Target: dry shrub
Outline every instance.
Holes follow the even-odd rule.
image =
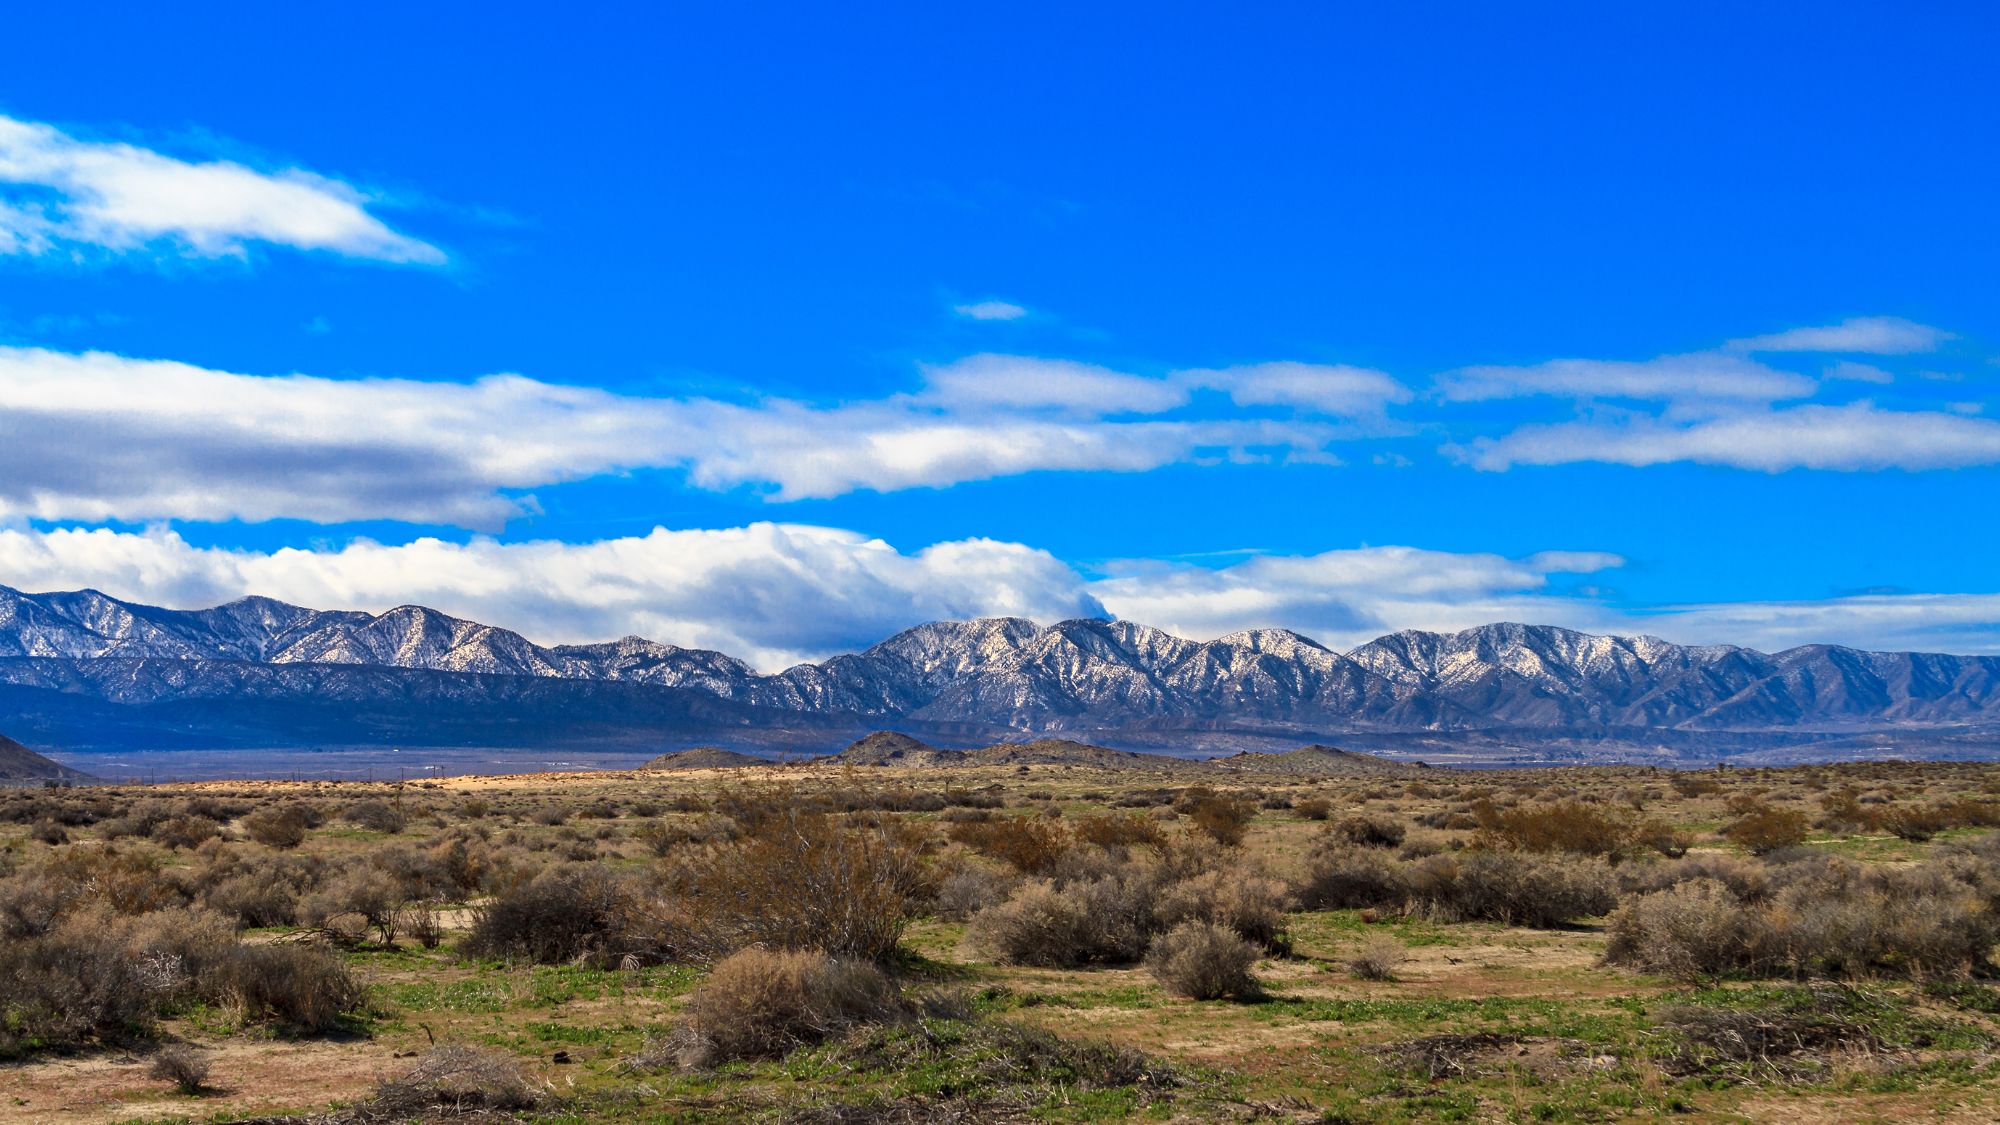
[[[360,828],[391,834],[401,833],[407,826],[407,818],[400,809],[380,800],[370,799],[357,802],[347,807],[341,814],[342,819]]]
[[[1822,814],[1816,825],[1827,830],[1848,833],[1856,833],[1874,830],[1877,826],[1877,812],[1861,806],[1853,789],[1844,789],[1821,797]]]
[[[1672,779],[1670,783],[1678,795],[1684,798],[1690,798],[1717,793],[1723,787],[1715,779],[1688,775],[1680,775]]]
[[[1005,900],[1018,884],[1019,879],[982,867],[968,865],[953,871],[940,880],[932,904],[932,912],[937,918],[948,921],[965,921],[979,911]]]
[[[1804,843],[1809,827],[1808,818],[1798,810],[1773,808],[1767,805],[1756,805],[1743,812],[1741,816],[1721,830],[1724,836],[1754,855],[1764,855]]]
[[[1743,901],[1719,880],[1699,879],[1628,900],[1608,921],[1607,960],[1682,978],[1819,974],[1836,976],[1901,975],[1916,977],[1960,976],[1986,965],[2000,928],[1988,900],[1947,864],[1929,864],[1907,869],[1867,868],[1837,860],[1818,865],[1814,873],[1782,887],[1766,901]]]
[[[1474,803],[1472,810],[1486,846],[1509,848],[1541,853],[1560,852],[1584,855],[1617,856],[1629,845],[1630,829],[1623,822],[1596,806],[1574,799],[1545,804],[1504,808],[1484,800]]]
[[[564,963],[591,955],[608,956],[629,951],[621,948],[632,926],[635,907],[630,885],[607,868],[594,864],[574,864],[552,867],[477,909],[464,949],[473,956],[517,959],[546,964]]]
[[[303,1033],[322,1033],[344,1026],[345,1017],[363,1006],[366,991],[338,959],[321,949],[292,945],[241,945],[229,920],[211,913],[174,909],[130,918],[94,911],[76,913],[45,934],[0,945],[0,1055],[79,1047],[93,1040],[120,1041],[148,1033],[157,1017],[199,1003],[234,1010],[246,1021],[266,1021]]]
[[[1408,957],[1402,941],[1388,934],[1375,934],[1365,939],[1360,948],[1347,959],[1346,966],[1349,974],[1357,979],[1380,982],[1393,981],[1397,970]]]
[[[1955,826],[1955,819],[1946,808],[1936,805],[1899,804],[1890,807],[1876,818],[1879,826],[1898,838],[1913,842],[1927,842],[1940,832]]]
[[[1126,963],[1137,959],[1146,951],[1151,923],[1150,883],[1136,876],[1110,877],[1060,886],[1042,879],[1027,881],[1005,902],[981,911],[972,918],[967,931],[968,941],[977,949],[1007,964],[1071,967],[1094,963]]]
[[[1302,819],[1313,821],[1325,821],[1330,817],[1333,806],[1331,802],[1323,798],[1308,798],[1294,803],[1293,810]]]
[[[1155,821],[1141,813],[1087,815],[1075,822],[1075,837],[1081,842],[1107,848],[1119,848],[1143,845],[1157,847],[1165,841],[1165,830]]]
[[[373,1097],[360,1106],[365,1121],[398,1121],[428,1119],[441,1111],[448,1114],[471,1114],[483,1111],[505,1113],[533,1109],[544,1100],[544,1091],[522,1073],[512,1060],[499,1054],[457,1045],[434,1047],[408,1072],[379,1086]]]
[[[1617,905],[1615,877],[1602,859],[1480,851],[1470,851],[1454,855],[1430,857],[1410,865],[1409,883],[1413,900],[1433,913],[1456,920],[1485,920],[1544,929],[1607,913]]]
[[[296,945],[239,945],[217,965],[204,985],[211,998],[242,1010],[249,1018],[268,1020],[298,1033],[324,1034],[344,1028],[347,1016],[366,1007],[367,991],[337,957],[319,948]]]
[[[379,944],[392,945],[397,932],[405,891],[401,883],[391,874],[374,866],[353,867],[326,883],[301,902],[300,913],[308,923],[333,935],[341,935],[358,940],[365,927],[374,929]]]
[[[989,857],[1006,863],[1023,874],[1047,874],[1075,844],[1075,837],[1066,825],[1041,818],[1022,816],[1004,816],[982,821],[954,823],[947,833],[948,837]]]
[[[69,834],[66,827],[54,817],[42,817],[34,822],[29,833],[31,839],[44,844],[54,846],[69,843]]]
[[[694,818],[682,818],[671,821],[654,819],[641,823],[635,831],[635,838],[657,857],[663,857],[684,846],[722,842],[736,838],[738,834],[737,824],[728,817],[712,814]]]
[[[443,915],[434,902],[412,903],[404,909],[402,928],[425,949],[435,949],[442,945],[445,933]]]
[[[140,914],[186,903],[187,895],[175,875],[163,869],[160,856],[153,851],[124,849],[112,844],[89,842],[70,845],[48,855],[41,863],[0,880],[0,938],[29,936],[49,931],[66,913],[87,905],[102,907],[121,914]]]
[[[1622,905],[1608,918],[1606,961],[1681,979],[1696,979],[1738,972],[1755,974],[1770,970],[1782,955],[1767,914],[1747,908],[1722,882],[1708,878],[1696,878],[1642,895]]]
[[[1259,994],[1259,985],[1251,970],[1258,957],[1258,949],[1223,926],[1187,920],[1172,928],[1153,943],[1145,961],[1147,969],[1169,992],[1195,1000],[1212,1000],[1226,997],[1249,999]]]
[[[1298,900],[1308,910],[1327,910],[1382,906],[1397,907],[1405,900],[1407,893],[1405,866],[1380,849],[1363,847],[1335,840],[1322,840],[1308,857],[1305,876],[1298,889]]]
[[[1879,1050],[1883,1042],[1866,1025],[1865,1014],[1852,1009],[1868,1006],[1860,997],[1834,988],[1818,987],[1806,998],[1741,1008],[1673,1004],[1659,1012],[1660,1025],[1672,1033],[1671,1047],[1659,1059],[1662,1070],[1675,1077],[1719,1073],[1744,1077],[1812,1080],[1823,1076],[1830,1057],[1864,1055]]]
[[[173,1082],[179,1092],[190,1096],[205,1091],[207,1079],[212,1069],[208,1054],[184,1044],[168,1044],[157,1050],[152,1058],[148,1073],[154,1078]]]
[[[1291,896],[1283,882],[1240,868],[1217,868],[1165,886],[1159,892],[1154,907],[1155,927],[1170,928],[1188,920],[1219,925],[1267,950],[1278,952],[1289,948],[1284,936],[1284,922]]]
[[[172,849],[191,849],[221,835],[221,826],[211,819],[198,816],[175,816],[162,821],[155,825],[150,832],[151,839],[162,846]]]
[[[1634,826],[1631,835],[1632,843],[1651,850],[1669,859],[1677,859],[1686,855],[1694,841],[1687,831],[1658,818],[1649,818]]]
[[[1327,828],[1328,836],[1359,846],[1393,848],[1403,844],[1407,828],[1400,822],[1386,817],[1357,814],[1345,818]]]
[[[872,963],[835,958],[814,950],[781,951],[752,948],[741,950],[717,963],[707,979],[689,998],[674,1042],[682,1067],[701,1067],[738,1059],[779,1057],[798,1047],[824,1041],[860,1024],[892,1018],[904,1010],[894,983]]]
[[[285,805],[258,810],[244,817],[240,822],[245,834],[258,843],[281,849],[295,848],[303,842],[309,829],[307,813],[296,805]]]
[[[1194,801],[1185,811],[1194,828],[1227,848],[1241,845],[1256,812],[1256,807],[1251,801],[1212,794]]]
[[[300,888],[298,884],[270,870],[257,869],[243,871],[220,878],[204,887],[198,898],[200,905],[232,917],[241,927],[274,927],[294,924],[299,918]]]
[[[1763,900],[1771,891],[1771,873],[1766,864],[1729,854],[1703,853],[1684,857],[1675,861],[1621,866],[1621,889],[1628,894],[1645,894],[1701,879],[1715,880],[1725,885],[1736,898],[1745,901]]]
[[[891,958],[914,905],[930,896],[929,874],[922,861],[923,835],[910,825],[848,830],[826,813],[793,812],[765,821],[758,835],[717,850],[708,863],[685,880],[675,896],[704,953],[714,956],[755,945],[782,950],[818,949],[832,956],[880,962]]]

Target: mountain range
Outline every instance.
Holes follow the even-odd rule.
[[[1771,654],[1734,646],[1680,646],[1650,637],[1596,636],[1550,626],[1494,624],[1452,633],[1399,631],[1342,653],[1287,629],[1258,629],[1197,643],[1132,621],[1072,620],[1045,626],[1013,617],[916,625],[862,651],[765,675],[730,655],[631,637],[603,644],[540,646],[515,632],[408,605],[379,614],[309,609],[255,596],[197,612],[132,604],[92,591],[32,595],[0,586],[0,729],[57,749],[337,745],[615,745],[658,749],[698,741],[751,750],[837,749],[860,731],[892,726],[949,746],[1067,731],[1108,746],[1202,754],[1329,740],[1438,759],[1702,758],[1890,753],[1960,756],[2000,753],[2000,658],[1805,646]]]

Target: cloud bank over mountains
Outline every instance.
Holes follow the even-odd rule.
[[[1645,613],[1616,609],[1567,581],[1620,568],[1625,560],[1604,552],[1548,551],[1522,558],[1389,547],[1337,550],[1309,556],[1254,556],[1219,569],[1153,561],[1119,563],[1090,574],[1029,545],[982,539],[942,542],[907,551],[852,531],[795,524],[759,523],[725,530],[671,530],[585,543],[418,540],[397,546],[357,540],[338,548],[256,551],[193,546],[172,529],[126,532],[103,529],[0,530],[0,573],[9,585],[29,592],[90,587],[130,600],[192,610],[256,593],[296,604],[381,611],[410,602],[514,629],[541,643],[583,643],[634,633],[674,644],[730,652],[767,671],[865,646],[896,630],[927,620],[1012,616],[1044,622],[1099,615],[1146,622],[1188,638],[1209,639],[1247,628],[1290,627],[1335,647],[1349,647],[1396,629],[1456,630],[1496,621],[1546,623],[1602,633],[1657,634],[1682,643],[1736,643],[1774,651],[1802,643],[1880,640],[1913,650],[1972,651],[2000,649],[2000,595],[1869,595],[1808,601],[1676,606]]]

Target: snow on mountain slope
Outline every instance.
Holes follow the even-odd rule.
[[[1198,643],[1134,622],[1072,619],[1043,627],[1017,617],[929,623],[903,631],[865,650],[763,676],[732,656],[631,637],[599,644],[542,647],[511,631],[409,605],[378,614],[315,610],[257,597],[191,612],[125,603],[94,591],[29,595],[0,586],[0,658],[72,663],[121,659],[117,667],[12,669],[2,679],[118,698],[160,700],[218,685],[231,665],[373,667],[686,688],[750,706],[810,715],[902,716],[934,722],[1000,725],[1029,730],[1145,723],[1271,723],[1401,730],[1519,728],[1587,730],[1609,728],[1751,729],[1819,724],[2000,722],[2000,659],[1808,646],[1773,655],[1727,646],[1679,646],[1651,637],[1598,636],[1556,627],[1501,623],[1450,633],[1391,633],[1343,654],[1285,629],[1258,629]]]

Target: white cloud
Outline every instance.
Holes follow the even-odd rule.
[[[1160,413],[1187,403],[1187,388],[1172,381],[1129,374],[1094,365],[1065,360],[988,354],[982,354],[923,369],[928,387],[922,398],[945,406],[979,408],[1053,409],[1080,414]]]
[[[1028,310],[1022,306],[1000,300],[988,300],[979,302],[953,305],[953,311],[960,316],[979,321],[1011,321],[1027,316]]]
[[[1466,402],[1537,396],[1552,396],[1583,399],[1632,399],[1652,401],[1707,400],[1765,402],[1807,397],[1817,388],[1814,380],[1792,372],[1779,371],[1743,357],[1713,351],[1635,361],[1561,359],[1528,366],[1472,366],[1438,376],[1437,391],[1445,401]]]
[[[1838,352],[1889,355],[1907,354],[1933,351],[1940,343],[1956,338],[1952,333],[1896,317],[1852,317],[1832,326],[1798,328],[1771,334],[1729,341],[1728,346],[1734,350],[1750,352]]]
[[[1894,382],[1894,375],[1873,365],[1844,360],[1840,360],[1830,365],[1826,370],[1824,377],[1829,380],[1861,382],[1884,385]]]
[[[535,507],[526,490],[608,473],[654,468],[685,470],[694,486],[709,489],[756,488],[779,500],[830,497],[853,491],[934,487],[1042,470],[1137,472],[1172,464],[1264,460],[1333,462],[1330,446],[1343,434],[1322,420],[1294,417],[1153,418],[1188,398],[1182,384],[1056,361],[984,356],[932,370],[921,393],[832,406],[773,399],[750,403],[638,397],[499,374],[468,383],[250,376],[161,361],[0,346],[0,513],[46,520],[405,520],[491,529]]]
[[[1683,425],[1650,418],[1620,423],[1584,422],[1524,426],[1496,439],[1481,439],[1458,453],[1477,468],[1498,471],[1517,465],[1551,465],[1591,461],[1637,466],[1683,461],[1775,472],[1798,468],[1824,470],[1943,469],[2000,463],[2000,423],[1939,412],[1887,411],[1864,402],[1841,406],[1811,405],[1727,415]]]
[[[1382,371],[1344,365],[1322,365],[1293,362],[1271,362],[1218,369],[1185,370],[1174,373],[1175,379],[1188,385],[1225,392],[1239,406],[1286,406],[1333,416],[1356,417],[1379,415],[1389,405],[1409,402],[1412,397],[1410,390]]]
[[[1718,603],[1672,607],[1639,619],[1639,623],[1687,643],[1736,643],[1772,652],[1807,644],[1838,644],[1881,651],[1917,651],[1971,654],[2000,653],[2000,594],[1945,594],[1899,593],[1839,597],[1815,600]]]
[[[1454,630],[1502,620],[1594,627],[1612,619],[1609,613],[1582,600],[1545,594],[1550,574],[1594,572],[1623,565],[1619,556],[1594,552],[1549,552],[1523,559],[1476,553],[1461,554],[1402,547],[1370,547],[1303,556],[1260,556],[1219,569],[1137,563],[1091,585],[1092,592],[1112,614],[1201,639],[1248,628],[1278,626],[1294,629],[1337,649],[1349,648],[1399,628]]]
[[[372,198],[351,185],[294,168],[263,172],[230,161],[188,162],[129,144],[81,141],[49,126],[0,115],[0,254],[48,255],[92,248],[120,252],[163,246],[182,254],[205,257],[242,255],[249,244],[260,242],[389,262],[435,264],[445,260],[438,248],[394,231],[366,210]]]
[[[506,492],[640,464],[657,424],[633,414],[618,397],[602,391],[546,384],[514,376],[494,376],[469,384],[251,376],[96,353],[74,355],[37,349],[0,348],[0,514],[51,520],[395,519],[493,527],[525,508]]]

